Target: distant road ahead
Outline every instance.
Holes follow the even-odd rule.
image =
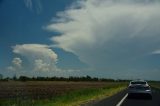
[[[147,99],[143,97],[137,98],[133,97],[135,98],[128,98],[127,95],[127,91],[125,90],[109,98],[107,98],[95,103],[91,103],[86,106],[160,106],[160,92],[153,90],[153,95],[152,100]]]

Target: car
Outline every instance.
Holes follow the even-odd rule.
[[[136,81],[132,81],[129,83],[128,90],[128,95],[129,99],[131,97],[139,97],[137,98],[141,97],[145,97],[146,99],[146,97],[150,99],[152,99],[152,93],[151,88],[147,82],[148,81],[140,80],[134,80]]]

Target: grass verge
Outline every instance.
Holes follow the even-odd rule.
[[[2,106],[80,106],[78,105],[86,103],[92,100],[99,100],[104,98],[107,97],[111,96],[117,93],[126,88],[126,85],[124,84],[119,84],[116,86],[110,87],[106,86],[108,87],[98,88],[90,88],[82,89],[75,91],[70,92],[60,96],[56,96],[56,97],[51,99],[33,100],[23,100],[19,99],[11,100],[12,99],[8,100],[4,100],[2,101],[1,99],[0,104]]]
[[[155,90],[160,92],[160,83],[152,83],[150,84],[153,89],[155,89]]]

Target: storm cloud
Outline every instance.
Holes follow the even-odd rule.
[[[83,62],[87,64],[95,70],[98,70],[99,72],[104,71],[110,73],[119,73],[115,75],[123,75],[128,72],[135,77],[137,73],[144,73],[138,77],[146,75],[145,78],[149,78],[151,73],[157,78],[158,78],[157,74],[160,74],[160,71],[157,71],[160,69],[159,64],[155,64],[159,56],[156,58],[154,52],[160,49],[160,29],[160,15],[159,13],[160,9],[160,5],[159,1],[155,0],[154,1],[148,0],[112,0],[81,0],[83,1],[78,1],[71,6],[71,8],[65,10],[57,13],[57,19],[54,17],[52,22],[46,28],[50,31],[55,31],[60,33],[60,35],[50,39],[57,45],[54,45],[68,52],[74,53]]]

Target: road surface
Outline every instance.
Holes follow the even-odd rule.
[[[147,97],[145,96],[140,96],[129,98],[128,98],[127,94],[127,90],[125,90],[113,96],[99,101],[94,101],[96,102],[89,103],[83,106],[160,106],[160,92],[155,90],[153,90],[153,92],[152,99],[145,98]]]

